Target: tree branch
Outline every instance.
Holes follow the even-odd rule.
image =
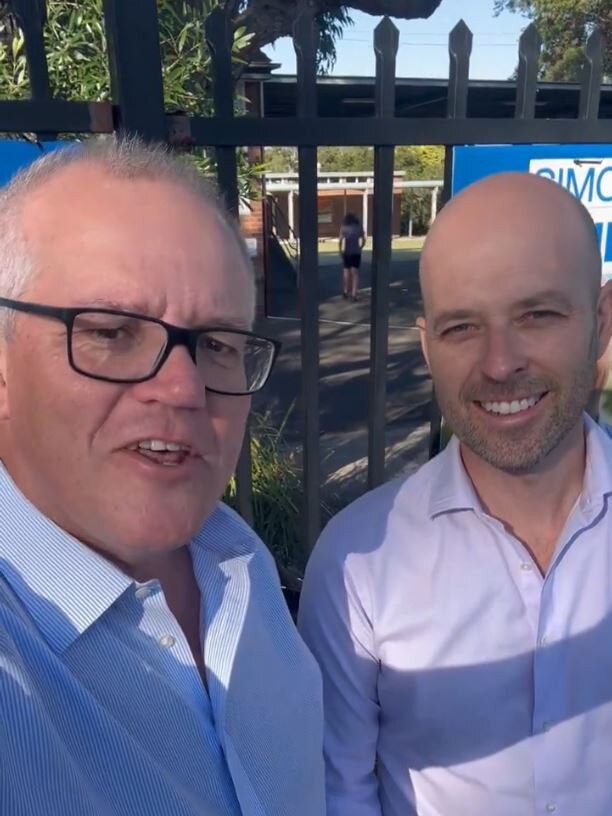
[[[254,34],[251,52],[273,42],[278,38],[292,35],[294,23],[298,13],[298,0],[252,0],[244,11],[234,18],[234,25],[244,26]],[[346,3],[339,0],[310,0],[310,5],[315,14],[337,11],[341,8],[359,11],[374,15],[387,15],[403,19],[427,18],[438,8],[442,0],[350,0]],[[234,1],[229,0],[230,5]]]

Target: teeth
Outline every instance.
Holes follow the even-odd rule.
[[[129,447],[130,450],[136,450],[140,449],[144,450],[148,450],[156,452],[169,452],[190,451],[189,447],[175,443],[152,438],[151,440],[142,440],[135,444]]]
[[[493,402],[485,402],[481,403],[482,407],[488,412],[501,415],[514,414],[527,410],[536,405],[541,397],[533,397],[520,400]]]

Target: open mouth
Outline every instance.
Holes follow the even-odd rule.
[[[526,413],[534,409],[546,395],[548,391],[541,394],[523,398],[505,401],[477,401],[477,405],[487,413],[496,416],[512,416]]]
[[[128,450],[142,456],[159,465],[166,467],[176,467],[181,465],[191,456],[195,455],[191,448],[187,445],[156,439],[142,440],[128,447]]]

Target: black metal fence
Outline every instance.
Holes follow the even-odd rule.
[[[384,479],[386,375],[388,341],[394,148],[399,145],[437,144],[446,146],[445,197],[450,193],[450,148],[456,144],[612,142],[612,120],[600,117],[604,44],[599,31],[593,31],[586,44],[577,118],[547,119],[536,117],[540,39],[533,25],[527,28],[520,39],[514,117],[499,119],[468,116],[469,67],[473,35],[462,21],[449,33],[449,72],[447,114],[445,118],[401,118],[395,116],[395,68],[399,32],[387,17],[376,27],[373,45],[376,57],[375,116],[367,118],[318,117],[316,59],[318,36],[316,24],[306,7],[296,23],[294,41],[297,59],[297,117],[235,116],[230,23],[219,8],[208,17],[204,33],[212,53],[214,117],[173,115],[165,112],[156,5],[155,0],[104,0],[113,103],[52,99],[43,40],[44,8],[43,0],[14,0],[14,8],[24,32],[31,85],[30,101],[0,100],[0,132],[53,134],[137,133],[147,140],[215,148],[219,186],[231,211],[238,213],[237,147],[287,145],[298,148],[300,265],[299,288],[301,330],[304,514],[304,549],[308,551],[319,533],[320,521],[318,242],[317,197],[317,147],[324,145],[373,145],[375,156],[368,459],[368,486],[376,486]],[[246,440],[238,469],[239,505],[245,518],[251,518],[250,446]],[[429,453],[438,450],[440,419],[433,402]]]

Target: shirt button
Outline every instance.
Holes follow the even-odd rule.
[[[147,586],[141,586],[136,589],[135,594],[136,598],[140,599],[144,599],[148,597],[151,593],[151,589]]]
[[[522,571],[531,571],[532,569],[531,565],[529,563],[525,562],[523,564],[522,562],[520,567]]]
[[[170,648],[176,643],[175,639],[172,635],[166,634],[159,638],[159,644],[164,648]]]
[[[540,646],[545,646],[548,642],[548,637],[544,635],[544,636],[541,637],[540,642]]]
[[[556,811],[557,807],[555,803],[551,802],[550,802],[546,804],[546,810],[548,813],[552,813]]]
[[[550,721],[544,721],[542,725],[542,728],[543,732],[547,732],[551,730],[552,724]]]

